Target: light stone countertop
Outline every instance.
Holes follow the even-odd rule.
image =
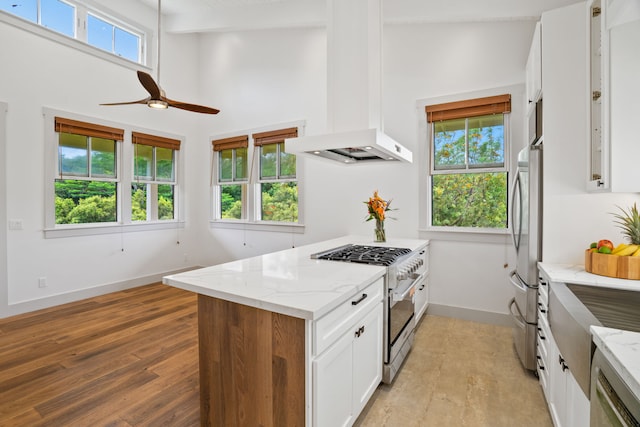
[[[570,283],[603,287],[636,291],[640,291],[640,280],[621,279],[597,275],[586,272],[583,265],[565,264],[554,264],[543,262],[537,263],[541,270],[545,272],[553,282]]]
[[[591,326],[592,340],[602,352],[608,361],[620,375],[624,381],[629,387],[637,399],[640,399],[640,333],[596,326]]]
[[[640,333],[591,325],[590,329],[592,336],[592,340],[602,351],[612,365],[629,386],[636,396],[640,398]],[[555,264],[541,262],[537,265],[549,278],[552,282],[573,283],[577,284],[635,291],[640,292],[640,280],[620,279],[597,275],[586,272],[583,265]]]
[[[355,236],[346,236],[340,238],[213,266],[163,277],[163,283],[172,286],[204,295],[300,318],[315,320],[332,310],[356,293],[383,276],[388,271],[386,267],[353,263],[311,259],[309,255],[348,244],[360,244],[376,246],[407,248],[415,250],[428,244],[427,240],[407,239],[390,239],[385,243],[374,243],[371,237]]]

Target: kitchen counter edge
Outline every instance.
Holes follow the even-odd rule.
[[[164,284],[200,294],[278,313],[309,320],[315,320],[323,316],[379,278],[383,277],[387,267],[312,259],[310,255],[347,244],[362,244],[374,246],[397,247],[406,247],[412,250],[422,249],[429,245],[429,240],[409,239],[390,239],[384,243],[376,243],[362,236],[347,236],[325,241],[180,273],[163,277]],[[267,276],[270,267],[278,270]]]
[[[590,329],[592,334],[592,340],[602,352],[608,361],[619,374],[634,394],[636,398],[640,399],[640,359],[638,356],[640,353],[640,333],[591,325]]]
[[[640,280],[636,280],[622,279],[592,274],[585,271],[584,265],[574,264],[558,264],[543,262],[539,262],[538,266],[552,282],[571,283],[579,284],[583,285],[594,286],[635,291],[640,291]]]

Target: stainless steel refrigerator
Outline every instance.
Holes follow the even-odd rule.
[[[531,144],[518,153],[518,167],[512,184],[511,201],[512,210],[511,219],[513,241],[517,256],[517,265],[510,275],[510,281],[515,291],[515,295],[509,305],[509,310],[513,319],[513,334],[514,344],[523,366],[529,370],[536,370],[537,295],[538,279],[538,273],[537,262],[541,260],[542,214],[542,165],[543,153],[541,139]]]

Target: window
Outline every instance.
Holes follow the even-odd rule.
[[[134,175],[131,187],[131,221],[168,220],[175,219],[176,156],[180,146],[180,140],[161,137],[137,132],[132,132],[132,140],[134,151]]]
[[[144,65],[143,52],[143,47],[146,37],[145,32],[121,20],[109,16],[95,9],[91,9],[79,2],[72,0],[23,0],[19,2],[11,1],[0,1],[0,10],[39,26],[44,27],[117,56]]]
[[[431,164],[430,174],[431,206],[430,225],[438,227],[459,227],[507,229],[507,185],[508,173],[506,152],[508,147],[508,114],[511,110],[510,94],[427,106],[425,107],[429,125]]]
[[[220,197],[216,199],[218,204],[216,208],[219,213],[218,217],[224,219],[240,220],[246,218],[245,205],[248,176],[247,170],[248,160],[248,135],[241,136],[215,140],[212,142],[214,152],[216,152],[218,161],[217,168],[217,182],[220,192]]]
[[[213,198],[214,202],[214,219],[236,221],[244,223],[257,223],[295,224],[299,222],[298,203],[298,184],[296,174],[296,156],[286,152],[284,148],[284,139],[298,136],[297,127],[253,133],[250,142],[248,135],[242,135],[213,140],[214,166]]]
[[[10,1],[0,1],[0,10],[3,10],[21,18],[71,37],[75,37],[75,20],[76,10],[75,6],[67,2],[56,0],[24,0],[20,2]]]
[[[55,224],[79,224],[109,222],[117,222],[117,218],[118,162],[117,164],[118,142],[123,140],[124,130],[56,117],[55,122],[55,129],[58,134],[58,177],[55,181]]]
[[[260,203],[259,218],[264,221],[277,221],[294,223],[298,221],[298,196],[296,176],[296,155],[284,152],[284,139],[297,137],[297,128],[279,130],[253,134],[254,144],[260,151],[259,173]]]
[[[87,43],[98,48],[135,62],[140,62],[141,54],[141,36],[116,25],[89,12],[87,20]]]
[[[130,126],[98,121],[90,118],[45,108],[45,188],[45,237],[63,237],[115,233],[127,229],[131,231],[170,229],[182,227],[181,219],[183,210],[180,202],[181,162],[180,149],[184,138],[166,134],[160,135],[153,131],[140,132]]]

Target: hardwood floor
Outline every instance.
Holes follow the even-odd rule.
[[[0,320],[0,426],[105,427],[158,426],[197,427],[200,423],[197,316],[197,295],[157,283],[35,312]],[[507,328],[427,315],[417,331],[414,347],[392,386],[380,385],[355,426],[418,427],[471,425],[488,427],[533,426],[552,426],[541,389],[535,378],[522,370],[512,346],[511,331]]]
[[[0,320],[0,426],[199,426],[199,395],[197,329],[197,299],[195,294],[166,286],[158,283],[27,314]]]

